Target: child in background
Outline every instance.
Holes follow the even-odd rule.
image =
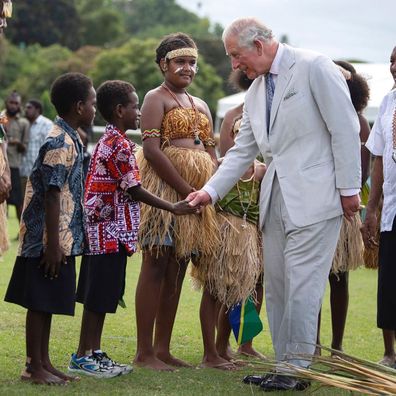
[[[96,95],[90,79],[79,73],[68,73],[56,79],[51,88],[51,101],[59,114],[52,130],[41,148],[26,187],[24,207],[20,229],[20,241],[18,254],[6,295],[5,300],[27,308],[26,327],[26,366],[20,378],[38,384],[63,384],[73,379],[53,367],[49,357],[49,343],[52,314],[74,315],[75,301],[75,257],[83,253],[82,180],[83,147],[76,130],[79,126],[92,124],[95,113]]]
[[[137,240],[140,217],[139,201],[152,206],[169,211],[176,215],[196,212],[196,210],[183,201],[172,204],[153,195],[141,186],[139,172],[134,155],[135,144],[128,139],[125,134],[128,129],[137,129],[140,116],[138,97],[133,86],[125,81],[107,81],[97,89],[97,103],[99,111],[108,123],[104,134],[99,141],[93,153],[86,181],[84,198],[85,228],[89,251],[82,259],[77,295],[77,301],[84,304],[80,341],[77,353],[73,354],[69,366],[69,371],[101,378],[108,378],[133,371],[131,366],[113,361],[101,348],[101,337],[106,313],[115,313],[124,292],[127,257],[132,255],[137,250]]]

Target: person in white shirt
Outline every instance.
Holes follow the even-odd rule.
[[[21,181],[23,196],[24,196],[26,184],[28,178],[32,170],[35,161],[38,155],[40,148],[52,127],[53,123],[50,119],[42,115],[43,107],[41,102],[35,99],[31,99],[26,103],[25,110],[25,116],[30,123],[29,142],[27,149],[23,157],[20,172]]]
[[[396,295],[394,291],[396,276],[396,252],[395,248],[396,242],[396,120],[396,87],[383,98],[377,118],[369,137],[366,146],[375,157],[371,175],[371,189],[367,206],[367,213],[362,229],[363,240],[367,248],[373,248],[379,242],[375,240],[377,219],[377,211],[380,200],[383,194],[383,203],[380,228],[378,286],[377,307],[377,326],[382,329],[385,351],[382,363],[396,368],[395,360],[396,356],[394,347],[396,331]],[[396,84],[396,46],[392,52],[390,59],[390,71]]]

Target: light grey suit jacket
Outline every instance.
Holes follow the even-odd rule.
[[[349,91],[344,78],[332,61],[323,55],[309,51],[291,48],[285,44],[271,110],[270,121],[266,120],[266,93],[264,75],[256,78],[246,95],[245,100],[242,125],[236,139],[234,147],[227,152],[222,164],[208,183],[217,193],[220,198],[224,197],[241,176],[257,155],[261,153],[268,168],[261,185],[260,202],[260,227],[263,227],[265,215],[268,208],[273,180],[276,173],[287,209],[292,222],[299,228],[343,214],[339,189],[361,188],[359,121],[350,99]],[[271,124],[267,135],[267,122]]]

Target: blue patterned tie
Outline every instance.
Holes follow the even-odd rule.
[[[265,76],[266,86],[266,101],[267,109],[266,107],[267,121],[267,133],[269,133],[270,119],[270,117],[272,102],[274,94],[275,87],[273,79],[272,74],[268,72]]]

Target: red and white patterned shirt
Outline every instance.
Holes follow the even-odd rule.
[[[84,201],[85,229],[89,255],[116,253],[119,249],[119,243],[124,246],[128,254],[134,253],[137,248],[137,240],[140,217],[140,207],[138,202],[132,200],[126,191],[130,188],[141,184],[139,172],[134,153],[136,146],[119,130],[115,126],[108,124],[103,135],[95,147],[91,160],[85,186]]]

